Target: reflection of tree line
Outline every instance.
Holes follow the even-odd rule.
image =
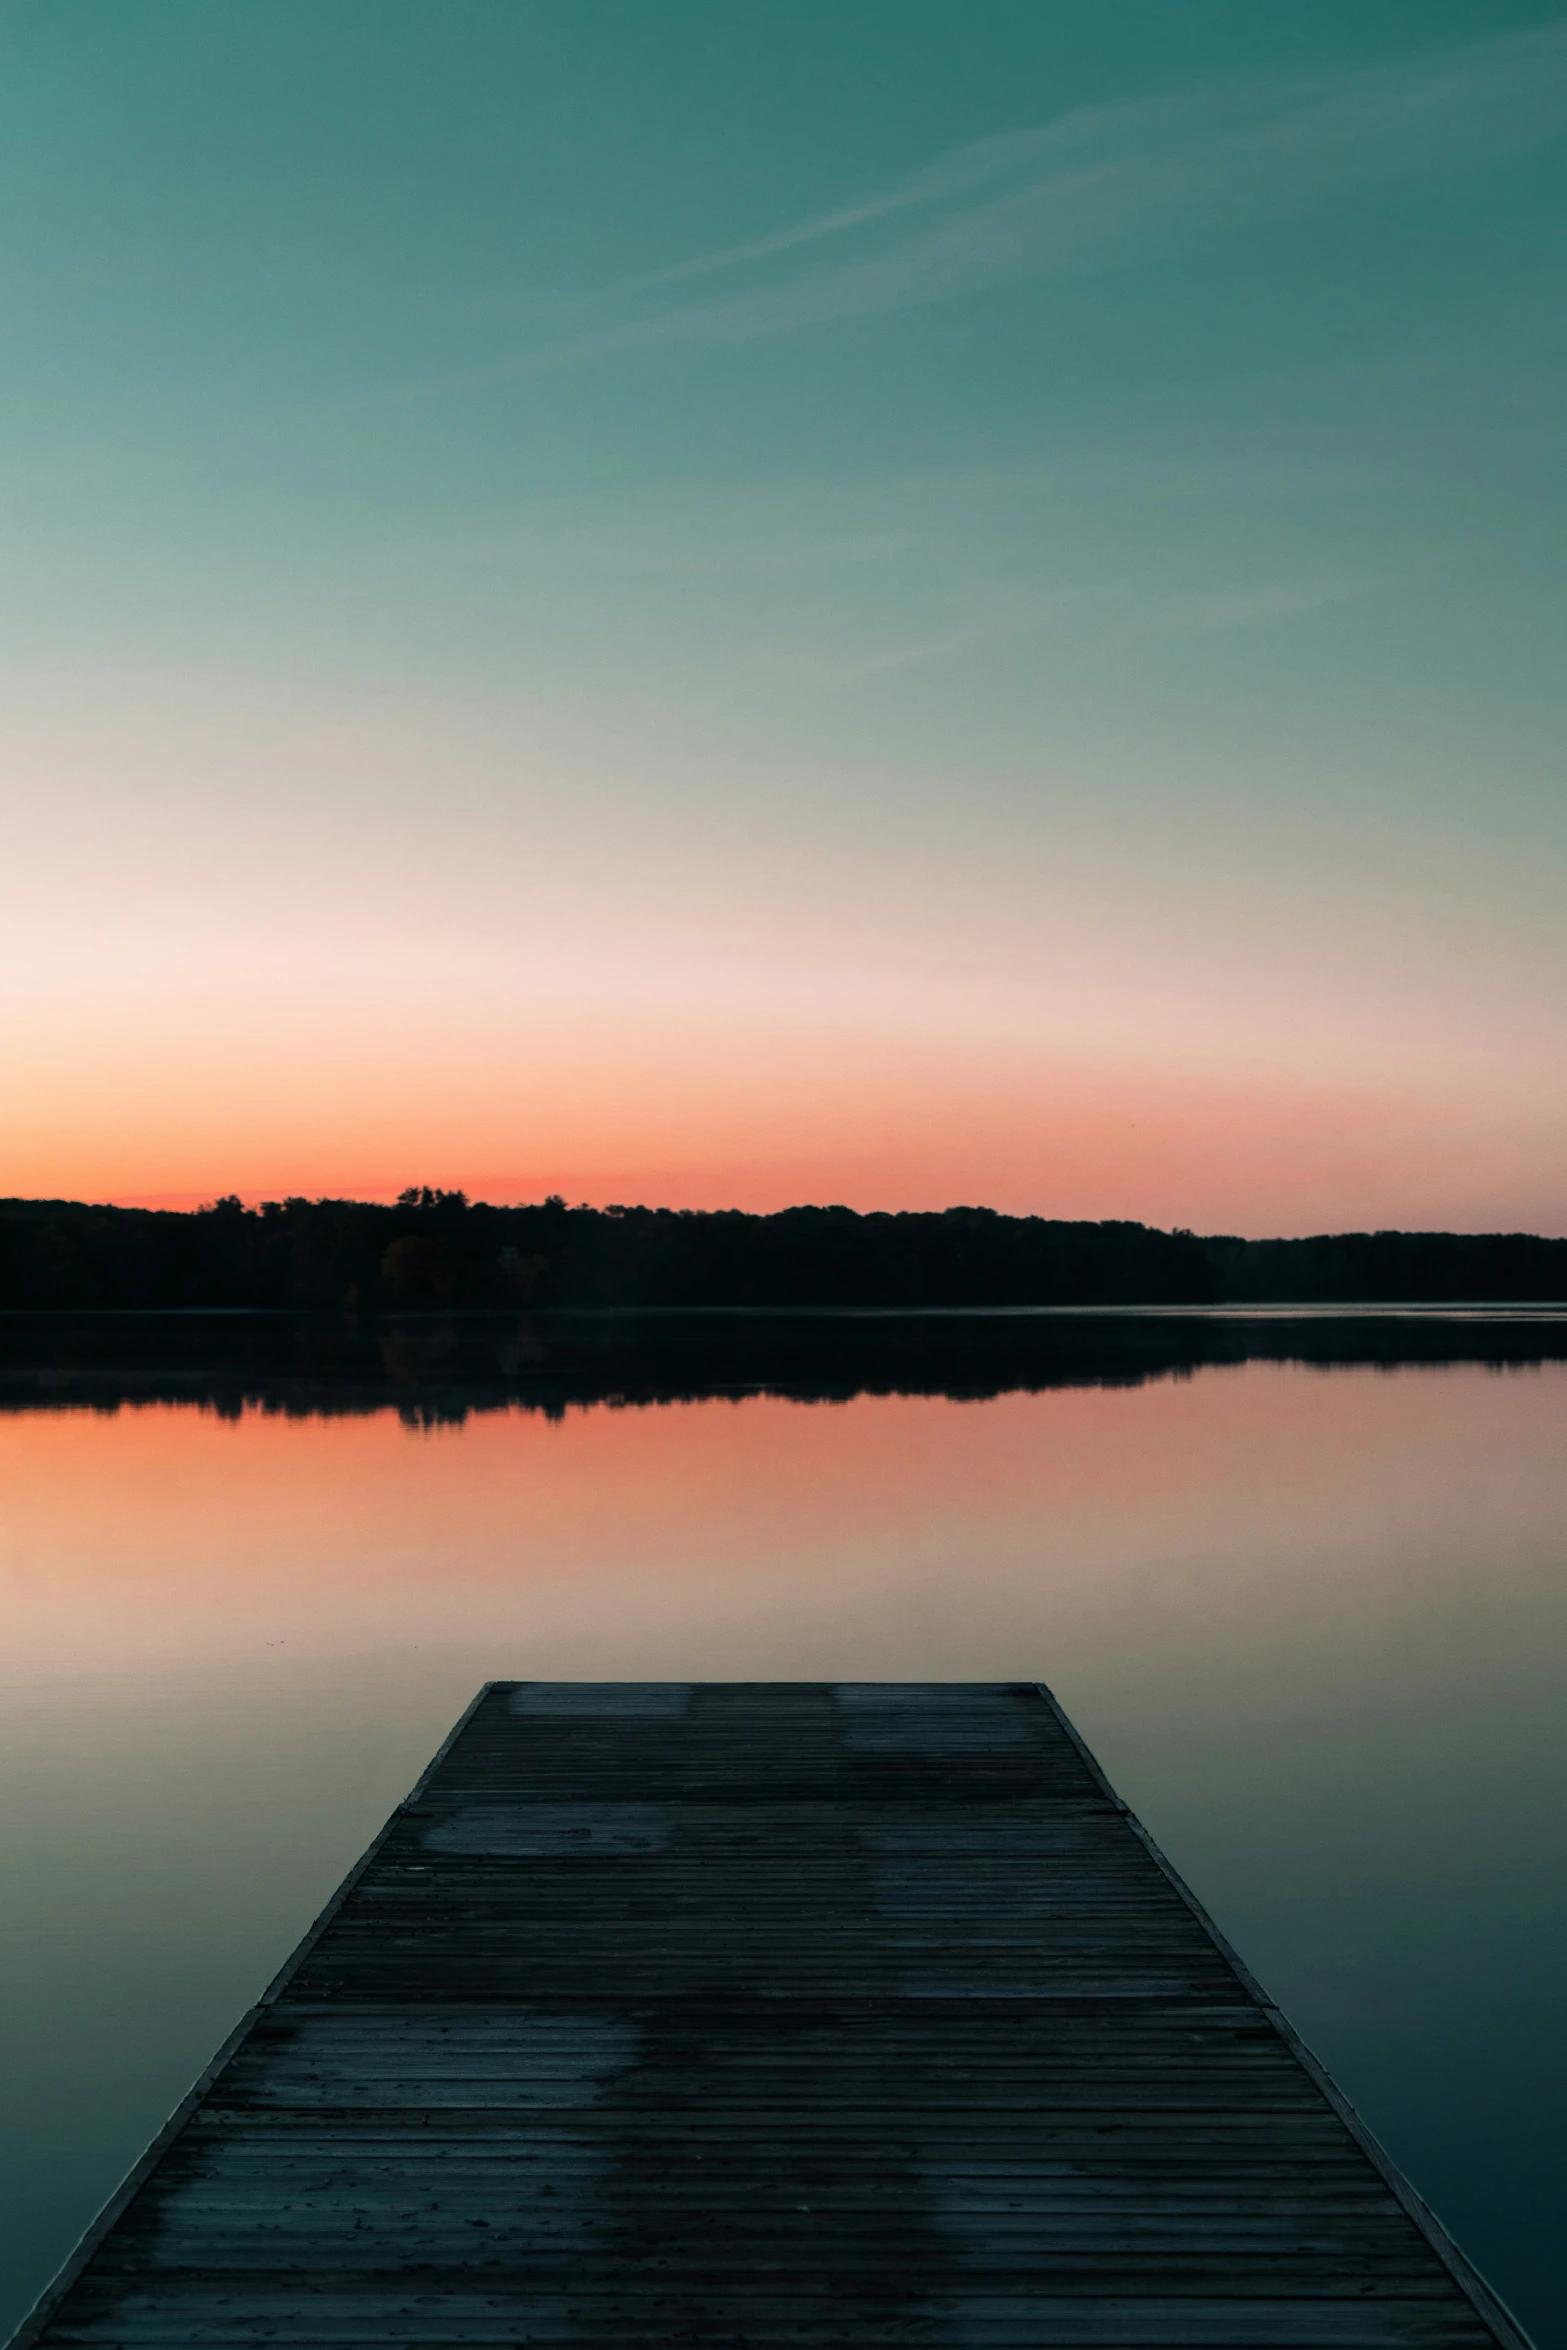
[[[696,1310],[689,1312],[357,1315],[22,1315],[0,1320],[0,1408],[116,1409],[125,1403],[186,1402],[236,1419],[246,1411],[321,1417],[396,1410],[410,1427],[458,1424],[472,1414],[520,1407],[556,1417],[575,1407],[625,1408],[762,1394],[830,1405],[858,1395],[942,1395],[961,1401],[1065,1387],[1127,1387],[1255,1361],[1386,1370],[1470,1364],[1514,1371],[1567,1360],[1567,1314],[1494,1320],[1441,1317],[1217,1318],[1168,1310],[1157,1315],[814,1312],[759,1314]]]
[[[959,1207],[937,1214],[857,1214],[843,1207],[797,1208],[773,1215],[568,1206],[559,1198],[513,1209],[469,1202],[462,1193],[414,1189],[392,1204],[293,1199],[247,1209],[234,1197],[192,1214],[30,1201],[0,1201],[0,1309],[239,1307],[380,1312],[579,1307],[898,1307],[1440,1300],[1535,1301],[1567,1296],[1567,1242],[1526,1235],[1350,1234],[1281,1242],[1202,1237],[1125,1222],[1068,1222]]]

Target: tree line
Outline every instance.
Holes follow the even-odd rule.
[[[410,1188],[394,1204],[296,1197],[249,1208],[232,1196],[190,1213],[37,1200],[0,1200],[0,1310],[225,1309],[403,1311],[696,1306],[740,1308],[941,1308],[1058,1305],[1208,1305],[1228,1302],[1541,1301],[1567,1298],[1567,1242],[1522,1234],[1373,1233],[1257,1241],[1162,1230],[1127,1221],[1090,1222],[1007,1216],[979,1207],[895,1214],[806,1205],[773,1214],[568,1205],[559,1197],[512,1208],[471,1201],[460,1191]]]

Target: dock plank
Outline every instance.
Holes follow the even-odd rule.
[[[1050,1696],[1035,1685],[492,1684],[17,2337],[14,2350],[59,2346],[576,2344],[923,2345],[929,2350],[1266,2350],[1524,2350],[1523,2336],[1378,2150],[1111,1790]]]

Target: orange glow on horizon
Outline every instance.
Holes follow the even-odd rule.
[[[0,1152],[0,1194],[187,1208],[235,1191],[249,1203],[290,1196],[390,1199],[415,1182],[502,1203],[543,1199],[768,1212],[805,1202],[897,1211],[975,1203],[1014,1212],[1255,1234],[1372,1227],[1563,1230],[1555,1126],[1525,1132],[1502,1111],[1480,1131],[1458,1105],[1427,1096],[1377,1096],[1364,1086],[1298,1088],[1195,1071],[1179,1077],[1022,1064],[974,1068],[842,1054],[838,1070],[809,1084],[800,1069],[774,1065],[775,1082],[727,1086],[724,1071],[666,1070],[666,1097],[617,1089],[613,1066],[584,1071],[571,1099],[541,1087],[460,1088],[447,1101],[401,1101],[345,1080],[336,1108],[259,1070],[251,1090],[232,1079],[226,1089],[63,1102]]]
[[[354,795],[337,812],[319,779],[296,807],[247,766],[238,832],[208,816],[202,746],[187,744],[166,831],[103,830],[86,787],[39,768],[27,815],[55,879],[0,924],[0,1195],[191,1205],[221,1194],[389,1197],[412,1181],[502,1200],[541,1198],[769,1210],[805,1201],[897,1210],[977,1203],[1003,1210],[1257,1234],[1372,1226],[1564,1230],[1567,1139],[1555,994],[1489,978],[1409,931],[1326,916],[1309,874],[1236,890],[1219,868],[1188,890],[1165,874],[1003,857],[994,841],[973,870],[886,829],[823,865],[793,834],[731,851],[628,812],[601,776],[577,836],[560,812],[579,805],[563,784],[536,823],[469,804],[463,824],[435,825],[423,791],[368,839]],[[355,755],[363,792],[400,751],[385,711]],[[416,768],[443,773],[455,754],[443,714],[425,716]],[[138,787],[155,790],[164,713],[147,715],[134,751]],[[95,737],[83,774],[112,751]]]

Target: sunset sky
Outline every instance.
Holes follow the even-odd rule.
[[[992,1206],[1259,1233],[1384,1224],[1567,1229],[1567,784],[1563,774],[1567,317],[1567,16],[1502,0],[941,0],[536,0],[10,0],[0,8],[0,776],[0,1193],[168,1201],[459,1184],[482,1195],[725,1205]]]

